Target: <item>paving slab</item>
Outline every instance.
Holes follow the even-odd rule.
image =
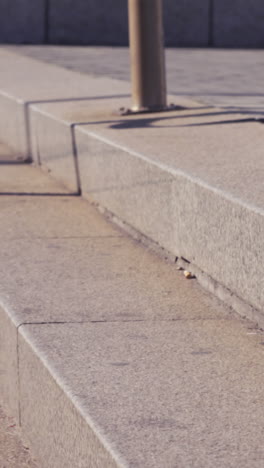
[[[90,239],[103,237],[110,238],[118,238],[124,236],[118,228],[106,221],[98,212],[95,208],[91,207],[87,211],[87,203],[79,197],[71,197],[67,193],[60,192],[58,184],[54,193],[46,192],[29,192],[31,195],[27,196],[28,192],[23,193],[20,195],[8,196],[4,195],[0,197],[0,211],[1,241],[13,240],[15,241],[40,239],[68,239],[72,238],[79,239]],[[56,184],[52,181],[54,190]],[[70,217],[71,223],[68,222]]]
[[[262,81],[263,71],[263,50],[259,49],[250,50],[244,49],[196,48],[167,48],[166,53],[166,62],[168,89],[169,93],[176,95],[189,96],[216,106],[240,109],[246,112],[251,112],[256,114],[264,112],[263,85]],[[13,46],[8,49],[44,62],[54,64],[64,68],[87,74],[109,77],[130,82],[130,68],[129,49],[125,47],[101,47],[41,46]],[[217,7],[221,8],[222,3],[218,2]],[[201,2],[195,7],[200,8]]]
[[[58,197],[42,196],[0,196],[0,207],[6,210],[5,203],[9,200],[8,219],[5,211],[1,214],[0,329],[1,398],[19,421],[40,463],[47,468],[78,467],[173,466],[185,467],[240,466],[247,468],[261,465],[264,455],[261,444],[263,423],[262,393],[263,381],[263,333],[250,322],[241,320],[215,298],[201,289],[196,280],[187,280],[172,262],[166,261],[107,222],[84,200],[63,194]],[[32,167],[24,165],[24,183],[32,184]],[[76,227],[80,225],[81,236],[76,237]],[[6,184],[11,175],[6,172]],[[24,214],[24,222],[18,223]]]
[[[0,195],[2,196],[7,195],[14,196],[31,194],[33,196],[58,196],[59,194],[66,195],[71,195],[71,191],[63,184],[61,184],[47,176],[46,172],[41,172],[31,165],[23,164],[20,160],[2,161],[0,163]],[[29,173],[31,177],[28,177]]]
[[[16,326],[26,323],[61,322],[113,321],[123,319],[128,321],[161,320],[180,320],[184,315],[195,319],[215,317],[210,310],[211,296],[204,291],[203,306],[188,306],[189,297],[193,294],[193,303],[196,303],[197,294],[203,295],[196,283],[188,284],[181,273],[176,271],[174,264],[161,263],[158,258],[140,246],[123,238],[115,238],[102,235],[101,238],[37,239],[2,241],[0,253],[2,260],[2,271],[0,275],[0,299],[3,306],[9,313]],[[221,316],[229,320],[229,315],[221,312]],[[149,268],[146,277],[144,268],[147,264]],[[180,300],[183,305],[177,308]],[[159,289],[155,288],[158,281]]]
[[[199,323],[187,320],[177,322],[115,323],[76,324],[29,326],[21,327],[19,337],[19,350],[21,358],[21,404],[22,422],[32,443],[36,446],[41,460],[45,461],[47,467],[72,466],[77,453],[80,467],[93,466],[146,467],[224,467],[259,467],[264,461],[263,441],[263,339],[262,334],[254,333],[241,323],[204,320]],[[106,448],[117,464],[100,460],[100,455],[105,453]],[[88,432],[89,428],[93,430],[100,448]],[[43,444],[42,440],[56,440],[56,444]],[[81,427],[80,418],[85,423],[86,429]],[[86,459],[83,454],[84,444],[86,455]],[[72,430],[68,430],[70,421]]]

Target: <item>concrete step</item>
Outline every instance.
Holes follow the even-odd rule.
[[[237,315],[200,287],[196,280],[187,280],[173,262],[160,257],[149,248],[130,238],[86,201],[70,193],[47,174],[29,165],[1,164],[0,224],[1,228],[0,257],[0,398],[16,416],[42,468],[176,467],[209,468],[222,466],[249,468],[260,467],[264,460],[263,437],[264,412],[262,403],[263,383],[263,333]],[[10,189],[18,179],[19,195]],[[39,187],[46,187],[42,194]]]
[[[68,186],[73,193],[80,193],[106,210],[137,236],[141,234],[172,254],[191,270],[204,285],[238,311],[264,327],[263,258],[263,216],[264,210],[262,145],[264,128],[261,123],[236,112],[211,107],[183,98],[171,98],[184,109],[163,114],[123,117],[113,114],[113,110],[130,105],[128,83],[86,76],[16,55],[1,49],[0,57],[5,66],[0,81],[2,106],[5,110],[0,137],[13,144],[16,150],[23,148],[22,155],[31,157]],[[21,80],[17,80],[17,70],[20,70]]]

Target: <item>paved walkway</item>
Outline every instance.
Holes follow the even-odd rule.
[[[168,87],[170,94],[193,96],[204,102],[219,106],[233,107],[264,114],[264,88],[263,84],[264,68],[264,50],[256,50],[186,49],[167,49],[167,67]],[[130,77],[129,52],[128,48],[95,47],[26,46],[10,46],[12,50],[46,62],[53,63],[73,70],[96,75],[102,75],[128,81]]]
[[[44,468],[132,467],[157,468],[260,468],[264,459],[263,436],[264,409],[263,404],[263,333],[246,321],[239,318],[200,287],[195,280],[186,280],[182,272],[127,236],[99,215],[89,203],[78,197],[66,197],[60,185],[39,169],[12,161],[2,145],[0,184],[3,192],[0,198],[1,215],[0,272],[0,298],[19,330],[6,324],[7,315],[0,308],[0,317],[5,325],[0,327],[1,354],[9,376],[10,395],[15,399],[16,379],[19,374],[19,395],[22,426]],[[6,440],[13,424],[6,421],[2,437]],[[8,460],[6,468],[23,468],[23,462],[14,465]]]

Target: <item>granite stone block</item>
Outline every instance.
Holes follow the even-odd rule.
[[[22,430],[27,436],[41,465],[46,468],[70,468],[74,467],[83,468],[91,467],[96,468],[117,468],[123,466],[118,463],[118,457],[112,456],[112,451],[97,429],[95,423],[74,404],[74,399],[69,398],[68,391],[60,386],[59,382],[51,375],[41,357],[26,339],[20,335],[19,345],[20,365],[21,411],[21,422]]]
[[[243,121],[240,116],[215,109],[200,110],[196,108],[173,115],[149,117],[132,117],[128,120],[98,121],[76,129],[82,187],[87,196],[105,207],[176,255],[186,258],[251,305],[262,311],[264,302],[261,267],[262,261],[263,215],[262,142],[262,126],[258,123]]]
[[[115,466],[111,458],[115,459],[118,467],[158,468],[167,467],[221,468],[227,466],[234,468],[241,466],[258,468],[264,459],[263,436],[264,410],[262,402],[263,386],[263,336],[248,329],[244,321],[206,320],[198,321],[185,319],[180,321],[112,322],[81,324],[24,325],[20,330],[19,343],[21,370],[21,401],[22,425],[47,468],[56,468],[77,466],[103,468]]]

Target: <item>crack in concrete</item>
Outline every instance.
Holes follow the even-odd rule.
[[[120,319],[112,320],[98,320],[76,321],[50,321],[28,322],[24,322],[18,325],[17,330],[23,326],[40,325],[73,325],[77,324],[81,325],[102,323],[100,324],[117,323],[115,324],[127,323],[149,323],[180,322],[191,322],[212,321],[223,322],[232,320],[232,317],[221,318],[215,317],[205,317],[183,318],[179,318],[161,319],[160,318],[152,319],[136,319],[118,320]]]
[[[120,235],[98,236],[61,236],[63,237],[57,236],[30,236],[26,237],[10,238],[1,238],[1,240],[11,241],[30,240],[66,240],[77,239],[75,240],[81,239],[85,240],[86,239],[100,239],[98,240],[105,239],[124,239],[124,236]]]

